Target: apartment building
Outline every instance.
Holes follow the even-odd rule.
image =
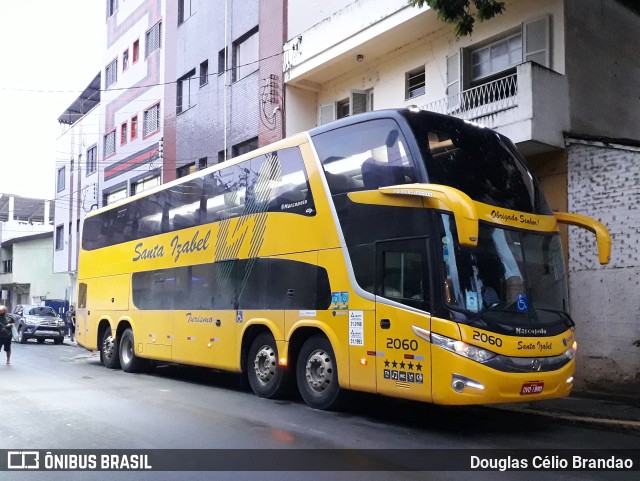
[[[165,124],[165,149],[175,144],[175,174],[179,177],[250,151],[262,145],[278,140],[283,137],[281,100],[282,82],[282,46],[284,42],[284,2],[261,0],[180,0],[169,7],[167,14],[168,28],[175,28],[175,48],[167,58],[167,77],[177,80],[170,96],[176,102],[167,102]]]
[[[100,117],[100,101],[101,73],[98,73],[82,92],[57,119],[64,133],[56,141],[56,168],[55,175],[56,187],[54,217],[53,273],[68,275],[71,289],[66,300],[75,299],[75,289],[77,277],[77,260],[82,222],[87,213],[98,208],[100,204],[100,179],[98,173],[98,163],[101,146]]]
[[[575,0],[505,1],[505,12],[486,22],[476,23],[472,36],[456,38],[452,26],[439,21],[435,12],[426,7],[420,9],[409,6],[407,0],[337,0],[315,3],[302,0],[288,0],[288,41],[284,47],[284,73],[287,104],[286,129],[287,136],[332,120],[369,110],[415,105],[424,109],[455,115],[491,127],[513,139],[540,180],[553,209],[586,214],[605,222],[613,237],[612,263],[603,267],[597,264],[593,236],[571,229],[564,233],[569,263],[571,311],[578,327],[578,362],[582,387],[607,389],[613,380],[618,386],[637,386],[640,362],[640,310],[638,306],[640,222],[637,206],[640,199],[640,149],[638,89],[640,82],[640,51],[636,48],[640,17],[617,1]]]
[[[163,142],[163,113],[166,106],[165,63],[166,46],[165,41],[166,24],[165,20],[166,0],[107,0],[104,63],[104,72],[101,85],[102,91],[100,107],[100,143],[98,175],[100,179],[100,206],[106,205],[162,183],[163,173],[162,146]]]

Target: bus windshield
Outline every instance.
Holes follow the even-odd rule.
[[[559,233],[545,234],[503,228],[484,223],[480,224],[478,246],[474,248],[462,247],[458,242],[453,215],[441,214],[441,249],[444,266],[444,301],[450,308],[464,312],[469,318],[512,326],[540,326],[568,322],[567,280],[564,270],[562,249]]]
[[[523,159],[513,144],[506,138],[491,130],[457,119],[440,116],[418,116],[407,117],[420,147],[426,170],[429,183],[447,185],[463,191],[473,200],[495,206],[524,212],[550,215],[551,211],[541,195],[536,181],[526,167]]]

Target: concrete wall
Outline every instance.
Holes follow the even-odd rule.
[[[640,320],[640,168],[640,148],[606,145],[598,143],[573,141],[568,147],[569,191],[569,211],[594,216],[607,226],[612,236],[612,253],[610,265],[600,266],[597,259],[594,236],[585,230],[570,228],[569,271],[572,315],[577,325],[578,353],[577,387],[602,390],[620,389],[624,387],[640,392],[640,345]]]
[[[640,16],[627,9],[617,1],[607,0],[565,0],[567,65],[571,107],[571,131],[575,133],[634,139],[639,139],[638,126],[640,119],[640,47]]]

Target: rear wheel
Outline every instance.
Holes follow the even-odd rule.
[[[268,333],[261,333],[254,339],[249,350],[247,361],[247,372],[249,383],[254,393],[260,397],[269,398],[276,398],[282,396],[286,390],[286,372],[284,367],[278,364],[278,355],[276,343],[272,335]]]
[[[132,373],[139,372],[145,369],[147,365],[146,360],[143,359],[135,355],[135,345],[134,336],[132,330],[129,328],[123,332],[119,342],[119,358],[122,369],[126,372]]]
[[[316,409],[329,410],[338,408],[344,398],[345,394],[338,384],[338,375],[336,359],[330,341],[323,335],[314,335],[305,342],[299,354],[296,369],[296,373],[298,388],[303,399],[308,405]]]
[[[107,328],[103,334],[101,345],[101,356],[105,367],[112,369],[119,369],[120,367],[119,351],[118,340],[113,337],[111,329]]]
[[[45,340],[44,338],[38,338],[37,341],[40,344],[44,344]]]

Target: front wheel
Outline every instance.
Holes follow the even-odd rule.
[[[113,337],[111,329],[107,328],[103,334],[101,345],[101,357],[106,368],[113,369],[119,369],[120,367],[119,351],[118,340]]]
[[[25,334],[24,332],[24,328],[22,326],[19,330],[18,337],[18,341],[20,344],[24,344],[27,342],[28,338]]]
[[[247,359],[247,372],[249,383],[254,393],[259,396],[265,398],[276,398],[282,396],[286,389],[286,372],[284,367],[278,364],[278,354],[275,340],[271,334],[265,333],[261,333],[255,338],[250,347]]]
[[[336,359],[330,342],[324,335],[314,335],[305,342],[299,354],[296,369],[296,373],[298,388],[303,399],[308,405],[316,409],[329,410],[338,408],[344,398],[344,393],[339,385]]]
[[[122,369],[126,372],[131,373],[139,372],[145,369],[146,365],[145,360],[135,355],[135,343],[132,329],[129,328],[125,330],[120,339],[119,346],[119,358]]]

